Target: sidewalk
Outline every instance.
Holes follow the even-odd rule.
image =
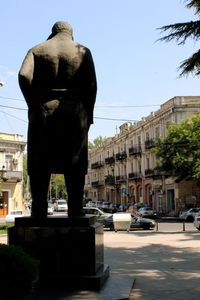
[[[116,232],[105,231],[104,235],[105,263],[110,266],[110,276],[104,286],[99,293],[86,291],[82,291],[65,295],[62,292],[49,295],[46,293],[34,295],[26,300],[55,300],[80,299],[117,300],[121,299],[140,300],[181,300],[185,299],[190,300],[198,300],[200,293],[200,274],[199,270],[200,252],[200,235],[199,231],[173,232],[138,231],[124,232]],[[134,287],[131,291],[131,289],[134,282]]]
[[[104,236],[105,244],[105,258],[111,269],[111,274],[119,274],[125,278],[135,278],[135,283],[130,295],[129,299],[134,300],[181,300],[185,299],[190,300],[195,300],[199,299],[200,291],[200,275],[199,270],[200,248],[200,234],[196,231],[192,232],[166,233],[155,232],[144,232],[116,233],[109,232]]]

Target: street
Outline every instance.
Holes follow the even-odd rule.
[[[162,232],[178,232],[191,231],[198,232],[198,231],[194,226],[192,222],[190,223],[184,222],[186,223],[180,222],[164,221],[162,222],[158,222],[157,221],[155,231]]]
[[[130,234],[134,233],[143,234],[145,233],[147,237],[148,235],[151,236],[152,233],[195,233],[200,235],[200,232],[194,227],[193,223],[172,222],[171,222],[156,222],[156,226],[155,229],[147,230],[139,229],[135,229],[130,231]],[[0,243],[7,243],[7,235],[0,235]],[[1,217],[0,220],[0,224],[3,224],[4,222],[4,218]],[[109,229],[105,229],[104,232],[105,234],[110,231]],[[63,213],[57,213],[53,215],[59,216],[57,215],[63,215]]]

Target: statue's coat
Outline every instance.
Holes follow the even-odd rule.
[[[29,50],[22,64],[19,74],[19,84],[28,106],[29,127],[28,132],[28,173],[36,173],[43,170],[47,170],[52,173],[64,173],[72,167],[76,165],[87,171],[87,148],[88,142],[87,137],[90,124],[93,123],[93,112],[97,88],[95,70],[91,53],[89,49],[73,41],[72,36],[64,30],[60,30],[50,36],[48,40],[36,46]]]

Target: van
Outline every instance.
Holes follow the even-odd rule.
[[[54,205],[54,211],[61,212],[66,212],[68,211],[68,207],[67,200],[63,199],[60,199],[56,200],[56,201]]]

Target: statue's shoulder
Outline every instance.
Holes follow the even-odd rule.
[[[90,53],[90,49],[84,45],[77,42],[74,42],[76,46],[77,47],[78,47],[80,52],[83,54],[85,54]]]
[[[29,52],[36,53],[42,51],[44,49],[48,49],[50,43],[47,39],[47,41],[42,42],[36,45],[29,49]]]

